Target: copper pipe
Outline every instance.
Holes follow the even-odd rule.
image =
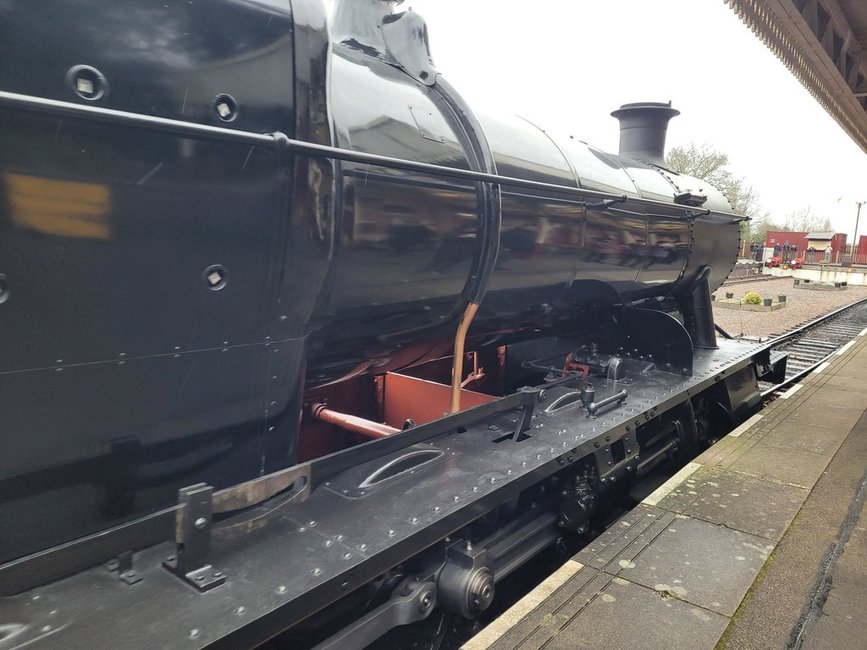
[[[461,389],[466,388],[466,386],[485,377],[485,373],[484,368],[480,368],[478,364],[478,352],[468,353],[472,356],[473,362],[473,369],[461,383]]]
[[[475,316],[479,306],[477,303],[469,303],[462,315],[459,324],[455,337],[454,354],[452,372],[451,396],[450,413],[456,413],[460,411],[461,395],[461,387],[463,372],[463,361],[466,337],[469,328]]]
[[[310,408],[315,419],[325,422],[362,435],[369,438],[383,438],[400,432],[401,430],[388,425],[372,421],[356,416],[339,412],[329,409],[323,404],[316,403]]]

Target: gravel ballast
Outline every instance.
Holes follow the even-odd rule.
[[[867,297],[867,286],[849,286],[845,291],[803,291],[793,287],[793,278],[787,277],[769,281],[747,282],[723,286],[714,293],[717,299],[724,299],[726,291],[734,293],[735,299],[740,299],[747,291],[755,291],[763,298],[775,298],[780,294],[787,295],[787,307],[778,311],[768,312],[754,312],[714,308],[714,317],[717,324],[733,336],[743,335],[753,337],[764,337],[785,332],[803,322],[811,320],[835,309]]]

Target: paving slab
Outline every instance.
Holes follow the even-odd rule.
[[[854,527],[850,540],[846,543],[834,573],[831,588],[814,627],[804,635],[804,649],[823,650],[827,648],[845,648],[851,644],[853,640],[861,640],[863,647],[867,648],[867,519],[862,505],[859,518],[860,525]]]
[[[775,541],[780,539],[809,494],[807,489],[768,480],[717,467],[702,467],[658,504],[661,508]]]
[[[671,650],[675,647],[690,648],[712,647],[725,628],[728,619],[715,613],[699,608],[677,599],[663,596],[658,592],[620,578],[613,578],[604,589],[580,613],[545,644],[545,650],[590,649],[633,650],[639,647],[643,650]],[[678,646],[672,645],[672,637],[678,640]],[[636,639],[640,639],[640,645],[636,645]]]
[[[645,531],[650,528],[661,518],[666,517],[669,522],[673,516],[664,511],[642,504],[616,522],[574,557],[576,561],[587,566],[603,569],[637,539],[641,545],[646,538]]]
[[[572,597],[567,600],[551,615],[542,618],[537,628],[517,645],[509,646],[504,643],[499,645],[500,650],[515,647],[524,650],[538,650],[549,647],[550,641],[558,636],[564,628],[581,615],[588,604],[601,595],[605,600],[609,600],[604,594],[604,590],[610,586],[611,577],[601,572],[594,572],[594,577],[580,590]]]
[[[843,393],[823,386],[814,393],[814,399],[823,400],[824,409],[809,408],[809,404],[803,405],[787,414],[784,430],[792,430],[806,428],[844,429],[847,433],[863,412],[863,406],[859,408],[858,403],[861,399],[861,395],[854,396],[850,393]]]
[[[838,449],[849,432],[850,428],[834,426],[827,428],[821,424],[804,423],[802,424],[793,418],[788,421],[792,425],[776,429],[763,438],[764,443],[784,450],[792,448],[830,458]]]
[[[587,568],[577,562],[569,561],[552,581],[545,581],[554,588],[531,593],[497,620],[494,624],[463,647],[467,650],[489,648],[493,650],[504,650],[520,647],[525,650],[529,650],[547,639],[570,620],[598,593],[609,583],[610,577],[595,569]]]
[[[843,390],[824,384],[815,391],[815,398],[824,408],[815,411],[827,423],[826,419],[829,414],[834,412],[838,409],[848,409],[853,411],[860,412],[864,410],[864,393],[854,390]]]
[[[790,447],[785,449],[769,444],[765,444],[761,441],[754,445],[731,465],[732,469],[751,475],[765,478],[806,488],[812,487],[828,464],[830,459],[826,456]]]
[[[864,393],[867,389],[867,379],[862,375],[858,374],[857,369],[851,369],[846,373],[836,374],[828,379],[825,389],[840,393],[846,396],[852,397],[851,393]]]
[[[732,616],[773,548],[766,539],[692,518],[679,517],[634,561],[632,567],[622,573],[622,577],[662,593],[667,593],[680,599],[718,613]]]
[[[840,556],[830,575],[830,590],[825,592],[820,574],[828,567],[823,560],[835,544],[852,502],[863,481],[867,456],[867,414],[858,423],[810,494],[796,518],[775,550],[772,557],[730,624],[718,647],[728,650],[768,650],[790,647],[793,631],[801,636],[805,647],[839,650],[867,648],[867,602],[867,532],[867,514],[863,509]],[[815,624],[801,627],[811,608]],[[822,604],[823,594],[828,599]]]
[[[605,567],[605,571],[610,575],[622,577],[623,573],[634,568],[636,559],[642,553],[664,532],[670,528],[678,516],[673,513],[664,513],[650,526],[637,536],[634,541],[617,553]]]

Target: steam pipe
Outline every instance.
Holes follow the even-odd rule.
[[[685,327],[691,338],[695,348],[706,349],[718,349],[708,280],[711,270],[710,266],[704,266],[699,271],[694,279],[681,296],[679,301]]]
[[[354,432],[369,438],[377,439],[390,436],[400,432],[401,430],[391,426],[329,409],[324,404],[318,403],[311,406],[311,411],[315,419],[324,422],[335,425],[348,431]]]
[[[456,334],[455,339],[452,375],[450,413],[456,413],[460,411],[461,397],[461,387],[463,372],[463,360],[466,336],[469,328],[478,310],[479,304],[475,303],[469,303],[463,313]]]

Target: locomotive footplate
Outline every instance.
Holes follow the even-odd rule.
[[[596,418],[588,417],[586,379],[539,387],[312,462],[308,498],[233,528],[233,535],[218,535],[223,522],[216,522],[206,563],[219,568],[223,584],[201,591],[162,566],[178,549],[170,541],[133,553],[132,568],[139,579],[129,585],[105,564],[0,600],[0,648],[23,646],[39,640],[39,647],[252,647],[289,628],[383,574],[564,469],[593,461],[594,475],[582,474],[562,494],[570,499],[557,515],[546,511],[520,513],[512,528],[479,547],[468,542],[446,547],[447,565],[415,576],[420,579],[393,592],[404,600],[386,603],[395,625],[426,616],[436,603],[459,601],[458,608],[483,608],[493,595],[493,585],[534,550],[553,541],[557,528],[581,529],[583,513],[592,509],[589,481],[609,485],[633,476],[676,447],[689,444],[689,427],[701,426],[700,418],[672,417],[719,384],[732,395],[731,413],[745,413],[756,401],[742,380],[769,365],[768,346],[725,340],[714,350],[696,350],[691,377],[649,367],[622,380],[592,377]],[[639,444],[638,429],[662,419],[667,424]]]

